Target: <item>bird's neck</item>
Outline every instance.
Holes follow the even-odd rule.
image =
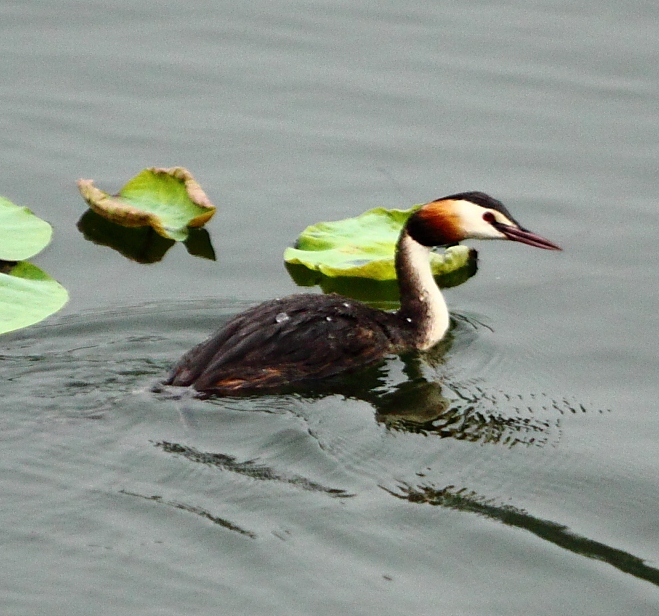
[[[449,312],[444,298],[433,277],[430,262],[430,249],[416,241],[404,229],[398,240],[395,263],[400,295],[401,307],[398,314],[413,326],[415,334],[415,347],[421,350],[429,349],[442,339],[449,327]]]

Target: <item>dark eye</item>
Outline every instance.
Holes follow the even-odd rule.
[[[486,211],[483,215],[482,217],[485,222],[492,224],[496,222],[496,220],[494,214],[490,211]]]

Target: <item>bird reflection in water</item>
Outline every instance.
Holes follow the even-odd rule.
[[[415,504],[435,506],[478,515],[531,533],[541,539],[573,553],[607,564],[623,572],[659,586],[659,570],[636,555],[575,533],[568,526],[533,515],[523,509],[498,502],[497,499],[485,497],[472,490],[451,485],[440,488],[430,485],[413,486],[401,483],[396,491],[380,486],[383,490],[395,497]]]
[[[469,338],[468,327],[475,329],[481,325],[461,319],[441,343],[429,352],[389,356],[381,362],[347,375],[277,392],[291,395],[298,399],[312,400],[329,396],[335,396],[367,402],[375,411],[375,420],[392,431],[411,433],[512,447],[516,445],[543,446],[556,439],[560,433],[560,417],[566,413],[585,412],[585,408],[566,399],[554,400],[544,394],[512,394],[487,388],[476,379],[461,381],[451,379],[446,360],[455,336]]]

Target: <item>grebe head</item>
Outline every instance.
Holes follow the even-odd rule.
[[[407,232],[415,240],[424,246],[447,246],[454,245],[465,239],[500,239],[516,241],[540,248],[552,250],[562,249],[548,240],[522,227],[511,215],[501,202],[482,192],[465,192],[444,197],[424,205],[411,216],[406,225]]]

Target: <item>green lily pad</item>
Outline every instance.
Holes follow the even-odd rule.
[[[114,196],[104,192],[94,186],[93,180],[79,179],[77,184],[81,194],[93,211],[113,222],[126,227],[141,227],[150,226],[161,236],[178,241],[184,241],[188,236],[188,227],[201,227],[213,216],[216,210],[190,172],[182,167],[167,168],[147,168],[132,179]]]
[[[58,283],[37,267],[27,262],[21,262],[9,267],[3,267],[0,276],[0,334],[27,327],[39,322],[59,310],[68,300],[68,292]]]
[[[324,293],[336,293],[362,301],[383,309],[396,309],[399,304],[399,290],[397,280],[378,280],[355,276],[338,276],[334,277],[326,276],[317,271],[313,271],[302,265],[285,263],[286,268],[289,274],[296,284],[305,287],[319,286]],[[467,264],[444,274],[434,276],[439,287],[443,289],[457,286],[465,282],[477,272],[478,264],[477,251],[473,248],[469,250]],[[454,251],[455,247],[448,250]]]
[[[9,261],[20,261],[31,257],[47,246],[51,239],[52,233],[52,227],[46,222],[34,215],[28,208],[17,206],[4,198],[0,196],[0,260]]]
[[[339,221],[319,223],[306,228],[299,237],[294,248],[287,248],[283,258],[288,266],[303,266],[309,270],[330,278],[344,277],[373,279],[379,281],[393,281],[396,277],[394,262],[395,246],[401,230],[408,218],[420,206],[407,210],[376,208],[355,217]],[[470,248],[463,246],[456,246],[448,249],[442,254],[431,253],[431,267],[435,277],[442,277],[461,269],[473,266]]]

